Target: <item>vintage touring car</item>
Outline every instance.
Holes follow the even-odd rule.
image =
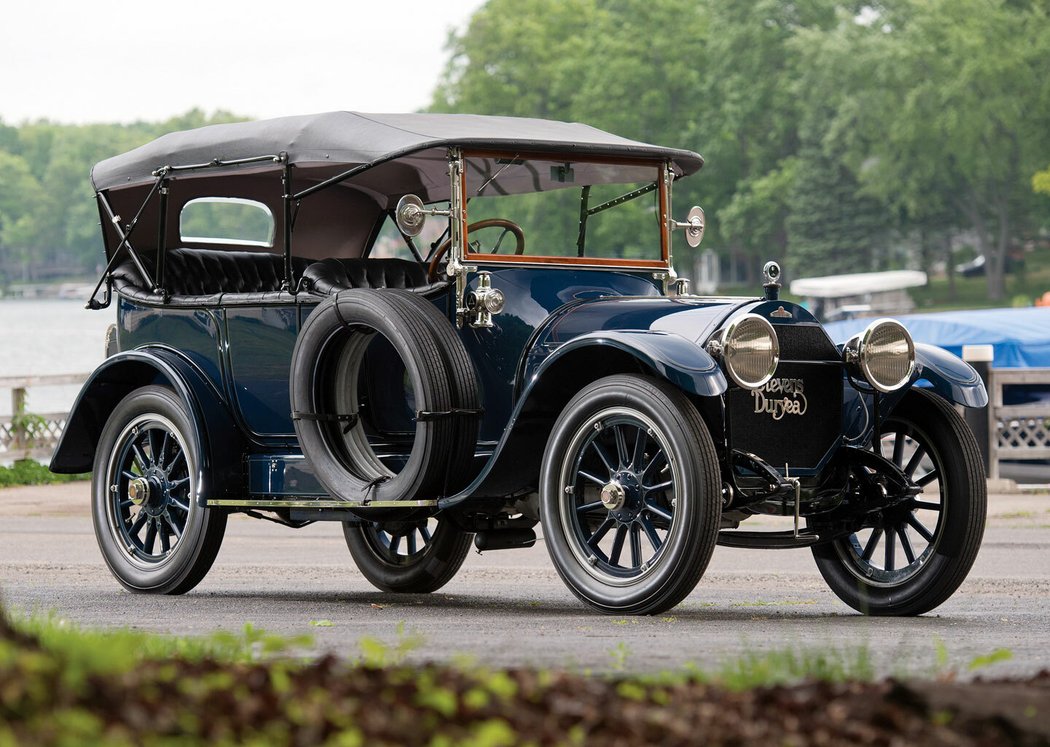
[[[341,521],[351,556],[370,583],[391,592],[429,592],[452,579],[473,543],[480,551],[532,546],[539,523],[554,566],[574,595],[604,613],[656,613],[678,604],[700,580],[715,547],[810,548],[827,583],[848,605],[868,614],[919,614],[942,604],[961,584],[976,557],[983,532],[986,496],[980,456],[955,406],[983,407],[987,393],[971,367],[936,348],[914,343],[900,323],[881,319],[838,347],[808,311],[779,297],[779,267],[769,262],[760,295],[734,298],[693,296],[671,263],[675,229],[694,247],[703,235],[703,211],[694,207],[681,222],[672,217],[672,187],[703,166],[699,154],[629,140],[580,124],[502,117],[432,114],[376,115],[338,112],[208,127],[167,135],[93,169],[108,264],[89,308],[117,307],[107,355],[79,396],[50,468],[59,473],[93,471],[93,518],[101,552],[118,581],[132,591],[180,594],[200,583],[216,557],[230,512],[245,512],[297,528],[316,521]],[[785,517],[782,530],[750,531],[739,525],[758,513]]]

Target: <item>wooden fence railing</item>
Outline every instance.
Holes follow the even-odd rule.
[[[49,459],[65,426],[68,413],[37,413],[27,409],[27,389],[57,386],[80,385],[86,381],[88,374],[64,374],[58,375],[0,377],[0,390],[9,389],[11,394],[11,415],[0,415],[0,460],[5,462],[29,458],[45,460]]]
[[[988,416],[989,439],[988,448],[989,477],[997,480],[1000,476],[1000,460],[1030,461],[1035,460],[1050,460],[1050,404],[1045,401],[1033,404],[1004,405],[1004,387],[1022,385],[1032,385],[1050,390],[1050,368],[1026,368],[1000,369],[992,368],[988,378],[989,399]]]

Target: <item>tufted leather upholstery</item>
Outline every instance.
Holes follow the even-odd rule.
[[[169,295],[188,303],[218,303],[223,295],[232,293],[259,300],[269,298],[279,293],[284,274],[284,256],[260,252],[181,248],[170,250],[165,256],[165,268],[164,287]],[[157,301],[157,296],[147,287],[136,266],[129,257],[112,272],[114,285],[121,294],[135,299]],[[293,257],[293,270],[298,276],[310,264],[310,260]],[[139,256],[151,275],[155,275],[155,259],[148,254]]]
[[[181,248],[170,250],[165,256],[164,287],[174,304],[211,305],[278,300],[282,295],[280,288],[284,275],[284,256],[260,252]],[[302,289],[321,295],[330,295],[345,288],[396,288],[415,289],[425,292],[445,284],[428,285],[426,268],[421,264],[399,259],[327,259],[318,261],[293,256],[293,272],[302,282]],[[148,288],[130,257],[112,272],[114,288],[125,297],[157,303],[161,299]],[[151,275],[155,273],[153,256],[145,255],[140,257]]]
[[[339,290],[350,288],[391,288],[410,289],[421,288],[428,284],[426,267],[418,263],[400,259],[358,259],[326,259],[315,262],[305,269],[302,276],[309,290],[321,295],[331,295]]]

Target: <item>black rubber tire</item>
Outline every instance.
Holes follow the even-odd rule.
[[[450,323],[439,314],[431,315],[405,298],[406,294],[388,289],[353,289],[343,291],[321,303],[304,324],[293,351],[290,376],[290,396],[293,413],[336,414],[327,396],[333,362],[347,345],[357,344],[359,335],[375,332],[383,336],[401,357],[412,385],[418,411],[446,412],[458,409],[466,397],[460,390],[468,385],[454,372],[442,325],[454,336]],[[338,442],[343,423],[297,417],[293,422],[302,450],[313,465],[318,480],[333,496],[346,500],[394,501],[435,498],[445,494],[451,468],[468,463],[475,451],[477,419],[473,417],[474,436],[464,437],[461,418],[452,416],[417,421],[411,452],[402,470],[394,475],[375,460],[350,453]],[[349,433],[359,430],[363,440],[363,424],[356,424]]]
[[[92,515],[96,537],[106,563],[119,582],[130,591],[160,594],[182,594],[192,589],[205,577],[220,549],[226,526],[227,513],[197,506],[198,469],[197,458],[199,440],[196,428],[179,397],[168,388],[149,386],[135,390],[119,403],[110,416],[101,434],[94,460],[92,487]],[[156,491],[177,499],[187,510],[167,506],[183,525],[168,554],[153,552],[154,544],[150,543],[150,551],[133,547],[135,533],[131,529],[145,507],[120,506],[127,496],[129,479],[121,474],[122,455],[131,455],[139,432],[152,436],[151,431],[169,432],[175,445],[159,447],[161,463],[170,449],[169,469],[174,477],[185,475],[179,487]],[[176,471],[177,449],[183,453],[186,462]],[[152,464],[154,457],[151,447],[147,456]],[[147,527],[155,518],[146,519]]]
[[[560,576],[577,598],[606,614],[657,614],[675,606],[693,590],[706,569],[716,543],[721,507],[719,462],[709,432],[695,407],[681,391],[662,381],[638,375],[616,375],[597,380],[580,391],[565,407],[553,427],[543,461],[540,480],[540,510],[547,548]],[[590,551],[582,524],[580,501],[591,501],[581,478],[584,455],[599,436],[588,436],[592,430],[600,435],[611,422],[611,429],[633,428],[645,447],[650,443],[641,436],[644,427],[658,455],[663,453],[666,466],[659,474],[670,470],[670,489],[660,493],[667,524],[666,534],[650,559],[643,561],[640,537],[636,567],[620,573],[616,542],[623,551],[624,540],[614,510],[603,515],[604,507],[592,508],[588,522],[617,523],[613,550]],[[657,518],[644,504],[646,492],[627,490],[627,507],[634,500],[637,513],[634,523]],[[632,562],[636,556],[632,524],[623,533],[630,534]],[[638,484],[644,486],[648,468],[634,473]],[[643,452],[644,460],[652,467],[658,457]],[[601,526],[588,539],[597,545]],[[631,464],[639,463],[637,442]],[[618,468],[625,466],[621,455]]]
[[[473,535],[458,529],[448,520],[432,519],[436,524],[428,542],[423,534],[424,544],[421,550],[399,555],[400,544],[391,548],[392,541],[384,542],[381,533],[393,537],[415,536],[418,526],[426,526],[427,519],[416,522],[386,523],[363,522],[359,523],[344,522],[343,529],[346,543],[359,570],[372,585],[385,592],[402,593],[430,593],[444,586],[456,573],[462,565],[470,549]]]
[[[930,611],[946,601],[964,581],[978,554],[985,526],[987,501],[984,468],[973,434],[963,419],[949,402],[927,390],[913,389],[907,393],[883,424],[882,433],[894,432],[901,427],[910,429],[917,441],[933,452],[930,456],[938,477],[940,517],[928,545],[930,552],[924,561],[921,555],[906,567],[916,566],[908,575],[891,585],[875,584],[865,579],[855,551],[850,553],[850,538],[814,547],[812,551],[819,571],[832,590],[844,603],[865,614],[876,616],[914,616]]]
[[[454,418],[455,436],[446,477],[444,494],[451,495],[466,487],[476,475],[474,460],[481,420],[482,398],[479,380],[473,363],[458,333],[450,322],[432,302],[410,291],[397,289],[389,289],[385,292],[406,306],[406,313],[417,313],[425,322],[433,335],[444,358],[452,385],[455,406],[461,413]]]

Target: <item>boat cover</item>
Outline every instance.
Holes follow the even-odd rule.
[[[1050,367],[1050,308],[1031,307],[970,310],[904,315],[897,317],[909,331],[915,341],[939,346],[961,357],[963,345],[988,344],[994,347],[993,366],[997,368],[1026,367]],[[828,323],[825,328],[834,342],[841,343],[860,332],[873,321],[870,317]]]

